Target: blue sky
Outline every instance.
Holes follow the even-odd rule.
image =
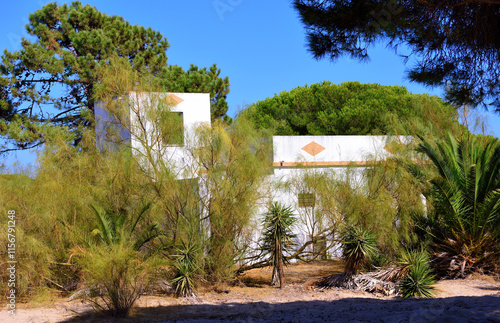
[[[344,58],[332,63],[327,60],[315,61],[307,50],[304,31],[297,14],[292,8],[289,0],[193,0],[189,1],[157,0],[136,1],[94,0],[83,0],[82,4],[89,4],[109,15],[120,15],[131,23],[151,28],[162,33],[169,41],[170,47],[167,51],[168,63],[188,68],[191,63],[202,67],[217,64],[223,76],[228,76],[231,83],[231,91],[228,96],[229,110],[228,115],[233,116],[247,105],[293,88],[326,80],[335,83],[350,81],[406,86],[412,93],[426,93],[442,96],[442,91],[438,88],[431,89],[408,81],[405,77],[406,66],[393,50],[384,48],[384,44],[375,45],[369,52],[371,59],[368,63]],[[0,21],[0,48],[11,51],[19,49],[20,37],[26,37],[25,26],[29,15],[50,1],[34,0],[12,1],[2,0],[3,17]],[[3,159],[5,164],[10,165],[17,161],[23,164],[34,163],[35,155],[28,153],[14,153]],[[487,113],[486,117],[494,134],[500,137],[500,117]],[[72,2],[58,0],[59,4]]]

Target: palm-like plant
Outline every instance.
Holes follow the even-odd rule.
[[[125,242],[131,242],[132,249],[137,251],[147,244],[149,242],[161,236],[161,231],[158,224],[156,223],[151,224],[144,228],[140,232],[136,232],[139,223],[151,206],[151,203],[148,203],[139,211],[137,216],[134,220],[126,211],[119,214],[114,214],[96,205],[92,205],[97,222],[97,228],[93,230],[92,234],[98,237],[103,244],[108,247]]]
[[[272,264],[273,268],[272,280],[271,285],[278,285],[282,288],[284,281],[283,267],[286,263],[286,258],[284,257],[284,253],[290,250],[293,245],[293,238],[295,238],[295,234],[293,234],[292,227],[296,221],[296,218],[292,211],[291,207],[287,207],[275,201],[271,206],[268,213],[264,217],[264,223],[262,243],[262,248],[266,255],[270,255],[270,260]]]
[[[353,282],[353,278],[361,267],[365,264],[367,260],[375,255],[378,249],[377,249],[376,244],[377,244],[375,235],[359,226],[353,225],[348,225],[344,230],[341,239],[341,246],[343,254],[343,258],[345,263],[345,269],[343,273],[331,275],[320,279],[317,283],[317,287],[328,288],[334,287],[351,288],[356,288],[356,284]]]
[[[441,264],[446,264],[446,267],[458,269],[461,275],[474,266],[489,263],[499,252],[500,222],[500,141],[496,138],[480,136],[472,136],[458,141],[450,135],[445,140],[434,145],[422,138],[418,149],[427,155],[437,171],[437,175],[429,180],[432,189],[430,197],[434,207],[434,211],[428,215],[426,224],[435,242],[435,247]]]

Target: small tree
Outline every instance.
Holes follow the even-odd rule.
[[[297,220],[291,208],[283,205],[278,202],[274,202],[269,211],[265,216],[263,222],[264,225],[262,241],[263,242],[262,247],[266,255],[270,255],[270,260],[273,267],[273,272],[271,285],[279,285],[281,289],[284,281],[283,272],[283,267],[286,263],[286,259],[284,255],[290,248],[293,244],[292,240],[297,235],[293,234],[292,227]]]
[[[241,117],[230,125],[218,120],[210,126],[200,124],[185,132],[183,147],[177,147],[175,154],[165,142],[173,136],[172,129],[173,122],[170,104],[163,97],[157,82],[134,71],[121,59],[110,60],[110,65],[102,71],[102,81],[96,89],[96,100],[101,102],[111,116],[116,120],[120,127],[130,133],[136,145],[130,149],[137,160],[145,182],[145,191],[156,201],[155,210],[161,214],[161,223],[171,247],[164,252],[172,257],[177,254],[175,248],[182,242],[196,236],[196,245],[202,246],[206,256],[203,262],[206,279],[217,281],[233,276],[235,263],[244,250],[249,234],[248,225],[262,195],[259,189],[270,165],[269,156],[272,150],[270,142],[262,131],[256,131],[248,121]],[[120,131],[110,132],[121,140]],[[177,159],[178,151],[186,162]]]

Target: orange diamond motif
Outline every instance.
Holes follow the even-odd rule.
[[[184,100],[177,96],[173,94],[170,94],[164,98],[165,102],[171,107],[173,107],[184,101]]]
[[[396,154],[397,150],[397,143],[393,142],[390,143],[383,147],[385,150],[392,154]]]
[[[312,142],[301,148],[303,150],[313,156],[314,156],[326,149],[326,148],[317,143],[313,141]]]

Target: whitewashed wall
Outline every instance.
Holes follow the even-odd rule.
[[[385,136],[273,136],[274,158],[274,162],[277,167],[280,162],[288,163],[305,162],[325,162],[330,164],[319,164],[319,166],[344,166],[352,161],[361,164],[365,161],[374,158],[383,159],[390,155],[389,151],[385,147],[387,146],[389,137]],[[395,139],[406,141],[407,137],[399,137]]]
[[[390,156],[390,141],[408,142],[409,137],[365,136],[273,136],[273,147],[274,153],[273,158],[274,172],[269,179],[269,183],[290,183],[299,179],[307,173],[313,172],[318,173],[328,173],[340,178],[345,175],[348,166],[351,166],[351,179],[359,183],[362,181],[362,172],[369,166],[369,162],[375,160],[382,160]],[[295,229],[297,236],[297,244],[301,245],[309,240],[315,211],[311,208],[298,207],[298,195],[301,189],[293,186],[283,187],[270,191],[267,202],[276,201],[293,208],[295,214],[300,217]],[[339,256],[337,246],[329,250],[330,255]],[[264,204],[259,211],[263,215],[267,210]]]

